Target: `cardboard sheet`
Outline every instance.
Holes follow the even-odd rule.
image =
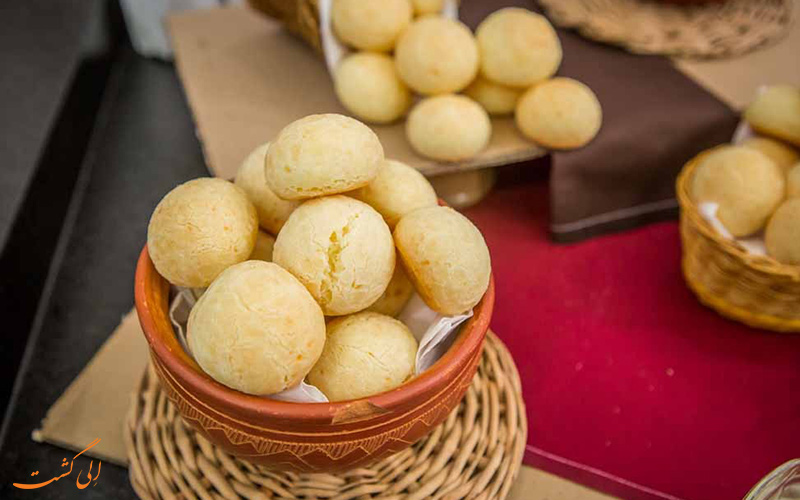
[[[300,40],[285,32],[278,23],[246,8],[232,7],[180,13],[169,18],[168,25],[172,39],[176,62],[196,123],[208,166],[218,176],[232,178],[241,162],[253,148],[274,138],[283,127],[294,120],[310,114],[331,112],[347,114],[336,98],[331,81],[322,57]],[[542,156],[544,151],[522,137],[517,130],[511,118],[493,119],[493,133],[490,146],[477,157],[457,164],[439,163],[421,157],[414,153],[406,140],[403,121],[389,126],[371,126],[380,138],[387,156],[414,166],[428,176],[513,163]]]

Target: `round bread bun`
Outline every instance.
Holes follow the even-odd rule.
[[[207,287],[225,268],[248,259],[254,247],[258,230],[258,222],[256,210],[243,191],[228,181],[214,178],[200,178],[181,184],[168,193],[159,203],[152,214],[148,227],[147,242],[149,255],[159,273],[173,285],[194,288]]]
[[[745,111],[744,117],[751,127],[760,133],[788,141],[796,146],[800,146],[800,87],[789,85],[775,85],[769,87],[763,92],[759,94],[755,100]]]
[[[479,60],[478,49],[471,31],[459,21],[436,16],[425,16],[412,23],[399,38],[395,52],[395,62],[400,76],[407,85],[420,94],[429,95],[457,92],[465,88],[477,76]]]
[[[768,254],[783,264],[800,265],[800,198],[793,198],[780,205],[768,222],[765,233],[765,242]]]
[[[360,119],[370,122],[384,124],[392,122],[403,116],[410,106],[412,101],[411,94],[408,88],[399,77],[393,60],[389,55],[367,52],[360,52],[347,57],[339,64],[334,72],[334,81],[335,91],[339,100],[348,111]]]
[[[467,218],[451,208],[437,206],[418,210],[402,217],[394,232],[395,243],[405,269],[420,296],[430,308],[444,315],[455,315],[464,313],[476,305],[482,298],[489,284],[491,269],[490,255],[482,234]]]
[[[443,10],[444,6],[444,0],[411,0],[412,7],[415,15],[417,16],[421,16],[429,14],[435,14],[439,13]]]
[[[792,148],[776,140],[765,137],[753,137],[744,141],[741,145],[755,149],[761,152],[774,162],[786,173],[800,160],[800,154]]]
[[[325,322],[321,309],[301,283],[288,272],[277,265],[261,261],[247,261],[228,268],[210,286],[191,310],[187,329],[188,344],[195,359],[203,370],[215,380],[229,387],[248,394],[261,395],[273,394],[298,384],[310,370],[321,354],[325,340]]]
[[[234,183],[243,190],[256,209],[260,226],[267,231],[273,234],[277,234],[293,210],[298,206],[300,202],[284,200],[278,197],[268,186],[265,175],[265,161],[269,143],[265,143],[252,151],[240,166],[235,178]]]
[[[309,115],[292,123],[282,130],[267,152],[265,166],[268,185],[279,197],[289,200],[303,199],[349,191],[367,184],[375,177],[384,158],[383,148],[375,133],[364,124],[352,118],[336,114]]]
[[[418,103],[411,111],[406,122],[406,135],[413,149],[422,156],[442,161],[457,161],[472,158],[486,148],[491,137],[491,122],[487,113],[479,104],[465,96],[457,95],[442,95],[427,98]]]
[[[363,312],[330,321],[327,326],[327,338],[322,355],[308,375],[308,382],[318,388],[333,402],[369,397],[395,388],[412,378],[414,374],[417,343],[413,335],[403,323],[391,317],[371,312]]]
[[[798,163],[788,171],[787,178],[787,198],[800,198],[800,163]]]
[[[464,90],[464,94],[476,101],[491,115],[497,116],[511,114],[514,112],[518,100],[522,93],[520,89],[498,84],[479,76]]]
[[[602,111],[600,103],[592,90],[584,84],[570,78],[558,77],[534,86],[522,95],[517,104],[515,115],[517,127],[526,137],[545,148],[554,149],[570,149],[582,147],[591,141],[599,132],[602,122]]]
[[[377,301],[370,306],[367,310],[393,317],[397,316],[407,304],[414,292],[414,288],[403,268],[401,262],[397,262],[394,273],[385,291]]]
[[[331,19],[334,32],[340,41],[357,49],[382,52],[390,51],[394,48],[397,38],[410,23],[412,16],[412,8],[409,0],[333,0],[331,14]]]
[[[505,85],[525,88],[544,80],[555,74],[562,60],[562,48],[558,37],[553,27],[545,17],[522,8],[511,7],[498,10],[487,17],[481,22],[476,31],[476,37],[480,52],[480,66],[481,74],[490,80]]]
[[[726,145],[716,148],[705,155],[697,166],[691,182],[690,193],[695,204],[705,203],[718,203],[717,217],[724,227],[735,237],[742,237],[750,235],[762,229],[771,215],[783,199],[785,194],[785,178],[780,168],[764,154],[750,147]]]
[[[386,160],[375,179],[365,186],[349,193],[352,197],[370,205],[382,215],[390,229],[393,229],[402,216],[419,208],[437,205],[437,196],[429,181],[416,169],[398,161],[392,160]]]
[[[270,234],[263,231],[259,231],[256,240],[255,246],[250,256],[249,260],[259,260],[268,262],[272,262],[273,251],[275,242],[275,238]]]
[[[293,274],[303,283],[320,305],[326,315],[333,316],[348,314],[362,310],[374,303],[385,291],[394,271],[395,263],[395,252],[390,230],[379,213],[367,204],[345,196],[331,196],[308,201],[295,210],[278,236],[274,247],[273,260]]]

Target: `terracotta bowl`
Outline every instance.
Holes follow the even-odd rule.
[[[494,305],[494,283],[492,279],[485,295],[449,350],[435,365],[415,379],[394,390],[363,399],[333,403],[290,403],[244,394],[216,382],[204,373],[179,345],[168,316],[169,283],[156,271],[145,246],[139,258],[135,280],[135,303],[142,328],[149,345],[152,362],[167,394],[184,418],[205,437],[232,455],[270,468],[300,472],[334,472],[361,466],[388,456],[412,445],[441,423],[458,404],[469,386],[477,367]]]

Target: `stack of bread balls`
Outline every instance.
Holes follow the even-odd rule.
[[[256,148],[242,163],[234,183],[219,179],[196,179],[175,188],[156,207],[148,228],[148,250],[158,272],[176,287],[207,288],[189,314],[187,344],[199,366],[219,383],[248,394],[269,395],[288,389],[306,378],[332,401],[360,398],[395,388],[413,377],[418,343],[406,325],[396,318],[416,291],[430,308],[446,316],[467,312],[481,300],[490,282],[490,256],[481,233],[467,218],[452,209],[439,206],[433,187],[418,171],[402,163],[384,158],[383,148],[374,133],[363,123],[340,114],[308,115],[286,126],[272,142]]]
[[[729,145],[718,147],[704,155],[697,167],[691,183],[691,195],[696,203],[710,202],[718,204],[717,218],[734,238],[758,235],[762,232],[767,253],[781,263],[800,266],[800,155],[794,146],[800,146],[800,88],[784,85],[766,88],[746,110],[744,116],[753,129],[763,135],[747,139],[739,145]]]
[[[441,161],[460,161],[474,157],[488,146],[492,132],[490,116],[515,115],[517,126],[524,136],[545,148],[556,149],[578,148],[590,142],[601,128],[602,112],[598,99],[586,85],[568,78],[553,78],[561,63],[562,48],[554,28],[543,16],[521,8],[505,8],[492,13],[478,26],[475,35],[461,22],[441,16],[444,0],[333,0],[331,16],[333,31],[340,41],[355,50],[334,68],[334,87],[340,102],[355,117],[371,123],[384,124],[394,122],[407,114],[406,135],[413,149],[422,156]],[[411,93],[419,95],[416,105]]]

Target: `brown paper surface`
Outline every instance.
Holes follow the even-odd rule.
[[[347,114],[335,96],[331,80],[322,58],[303,42],[285,32],[279,24],[250,9],[234,7],[181,13],[170,17],[168,23],[173,43],[176,63],[195,119],[207,163],[212,172],[223,178],[232,178],[241,162],[255,147],[274,138],[281,129],[292,121],[310,114],[329,112]],[[492,119],[493,133],[489,147],[474,159],[456,164],[438,163],[421,157],[413,152],[405,137],[403,122],[387,126],[370,125],[379,137],[384,147],[386,156],[413,165],[428,176],[512,163],[541,156],[545,152],[519,135],[512,118]]]
[[[50,408],[41,424],[41,428],[33,433],[33,440],[43,441],[76,451],[82,451],[87,444],[98,438],[102,440],[86,454],[120,465],[127,465],[127,455],[123,437],[123,428],[132,395],[148,363],[148,350],[136,313],[132,310],[127,314],[114,332],[79,375],[68,387],[62,396]]]

